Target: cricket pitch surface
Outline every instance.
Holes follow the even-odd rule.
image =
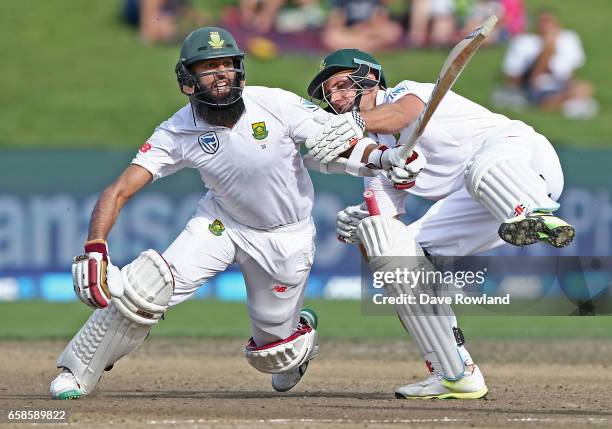
[[[610,392],[612,384],[612,340],[580,340],[521,341],[513,340],[477,340],[466,344],[484,373],[490,391],[486,400],[400,400],[393,397],[394,388],[424,378],[427,374],[410,341],[321,341],[321,353],[311,364],[305,377],[292,391],[283,394],[272,391],[269,375],[259,373],[248,365],[241,352],[245,341],[216,339],[152,339],[105,373],[94,394],[72,401],[52,401],[49,396],[49,383],[56,374],[55,361],[66,343],[62,341],[0,341],[2,361],[0,368],[0,410],[68,410],[70,423],[61,427],[96,428],[114,427],[121,428],[295,428],[479,427],[520,427],[537,428],[612,427],[612,403]],[[9,422],[0,419],[0,427],[25,427],[31,424]],[[45,423],[43,427],[57,427],[58,423]]]

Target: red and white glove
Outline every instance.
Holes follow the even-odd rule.
[[[425,156],[421,153],[417,152],[417,150],[413,150],[412,154],[408,159],[404,159],[399,156],[400,147],[384,150],[380,159],[382,169],[386,172],[386,176],[394,183],[394,188],[402,190],[414,187],[417,176],[424,168],[427,163]]]
[[[108,306],[112,296],[121,297],[123,294],[123,288],[120,270],[111,263],[108,253],[108,247],[105,240],[99,239],[85,242],[85,254],[74,257],[72,266],[73,284],[75,292],[80,300],[87,305],[93,308],[104,308]]]
[[[328,164],[350,148],[364,135],[365,123],[363,119],[359,113],[355,111],[333,116],[329,119],[316,135],[312,136],[306,140],[305,145],[308,151],[308,154],[323,165]]]

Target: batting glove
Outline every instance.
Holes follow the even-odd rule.
[[[400,147],[395,148],[388,149],[383,152],[381,159],[382,167],[387,177],[394,183],[394,187],[401,190],[410,188],[414,186],[418,175],[424,168],[427,163],[425,156],[413,149],[412,155],[406,160],[399,156]]]
[[[81,301],[92,308],[104,308],[108,306],[112,296],[119,297],[123,296],[123,288],[120,270],[111,263],[108,253],[108,248],[106,240],[90,240],[85,243],[85,253],[74,258],[72,266],[73,286],[76,294]]]
[[[338,240],[350,244],[354,244],[361,243],[355,232],[360,221],[369,216],[369,214],[363,202],[361,205],[349,206],[338,212],[337,216],[336,231]]]
[[[357,141],[363,137],[365,128],[365,122],[359,113],[355,111],[334,116],[328,121],[316,135],[307,139],[305,144],[309,155],[322,164],[327,164],[358,142]]]

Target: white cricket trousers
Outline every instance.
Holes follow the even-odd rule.
[[[253,338],[258,346],[263,345],[289,337],[297,329],[306,285],[314,257],[315,226],[311,217],[296,223],[266,231],[254,229],[235,222],[222,212],[213,200],[209,200],[204,209],[199,209],[180,234],[163,254],[174,275],[175,287],[169,306],[177,305],[192,296],[199,287],[206,287],[206,281],[227,269],[232,263],[237,262],[244,277],[247,290],[247,305],[251,323]],[[220,232],[218,227],[211,226],[215,220],[222,222],[224,230]]]
[[[472,197],[466,188],[461,175],[456,190],[432,205],[425,215],[408,226],[418,243],[432,255],[441,256],[464,256],[473,255],[496,247],[504,243],[498,236],[500,221],[493,216],[486,207]],[[478,156],[486,151],[495,151],[502,148],[522,146],[530,156],[528,160],[531,169],[545,181],[550,198],[556,201],[562,192],[564,182],[562,170],[557,154],[548,140],[528,126],[512,124],[489,136],[473,156]],[[404,213],[408,191],[397,190],[389,180],[380,176],[365,179],[365,187],[374,190],[382,215],[393,216]]]

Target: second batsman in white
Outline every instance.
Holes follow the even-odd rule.
[[[557,154],[547,139],[525,124],[495,113],[453,92],[449,92],[442,100],[409,159],[400,159],[397,144],[400,134],[410,130],[423,110],[434,88],[433,84],[405,80],[388,89],[382,67],[370,54],[354,49],[343,49],[327,56],[307,90],[311,97],[326,102],[329,109],[336,114],[317,135],[307,140],[309,167],[325,172],[347,173],[360,176],[372,176],[372,169],[382,170],[382,174],[365,178],[365,187],[374,190],[382,216],[369,217],[363,205],[349,206],[337,214],[337,235],[346,243],[362,243],[372,265],[382,256],[466,256],[485,251],[507,242],[519,246],[542,242],[558,247],[568,246],[574,235],[574,228],[554,215],[563,186],[563,175]],[[415,341],[430,371],[430,378],[396,389],[396,396],[402,398],[481,398],[488,392],[483,376],[463,344],[464,339],[450,306],[441,306],[445,317],[414,317],[406,307],[395,306],[400,319]],[[424,216],[410,225],[405,225],[394,218],[404,213],[408,193],[436,201]],[[392,294],[397,292],[398,285],[388,284],[385,288]]]
[[[246,359],[257,370],[272,374],[272,387],[278,391],[287,391],[296,385],[318,350],[316,313],[301,309],[305,287],[313,261],[315,229],[311,214],[313,202],[313,186],[300,154],[299,145],[331,116],[311,103],[283,90],[260,87],[245,87],[243,56],[231,34],[221,28],[207,27],[192,32],[183,43],[176,73],[181,90],[191,102],[158,127],[123,173],[102,194],[93,212],[84,255],[76,257],[73,266],[74,287],[79,298],[96,310],[59,357],[57,365],[62,371],[51,383],[51,396],[57,399],[77,398],[92,392],[105,370],[109,369],[122,357],[139,347],[167,310],[191,297],[202,284],[235,262],[239,264],[247,285],[247,303],[253,334],[244,351]],[[147,183],[167,176],[183,168],[196,168],[209,191],[199,202],[195,215],[163,255],[148,249],[121,270],[111,264],[106,239],[124,204]]]

